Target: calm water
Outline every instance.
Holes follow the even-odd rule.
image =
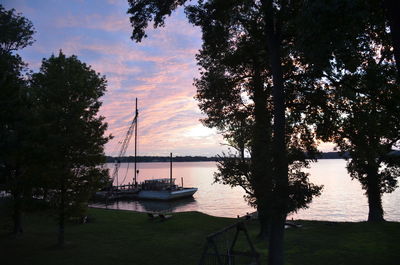
[[[139,201],[121,201],[106,205],[98,203],[92,206],[138,211],[147,211],[156,212],[160,211],[169,212],[198,211],[215,216],[233,217],[255,211],[243,199],[244,192],[239,187],[233,188],[219,184],[213,184],[213,174],[216,170],[216,164],[212,162],[182,162],[173,164],[173,176],[176,180],[176,184],[180,184],[183,177],[183,185],[189,187],[199,187],[193,198],[171,202]],[[325,186],[322,195],[314,200],[308,209],[302,210],[290,217],[297,219],[340,221],[359,221],[366,220],[368,212],[367,200],[357,180],[352,181],[347,173],[344,160],[336,159],[326,159],[313,164],[309,170],[311,182]],[[148,179],[164,177],[169,177],[169,163],[138,163],[139,172],[138,182]],[[385,219],[393,221],[400,221],[400,210],[398,206],[400,199],[400,190],[398,189],[391,194],[385,194],[383,198],[383,204],[385,212]],[[132,181],[133,171],[133,165],[121,164],[119,175],[119,185],[125,177],[124,185]],[[109,169],[113,169],[113,164],[108,164]]]

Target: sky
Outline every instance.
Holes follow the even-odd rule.
[[[5,9],[13,8],[31,21],[35,27],[34,44],[18,52],[33,71],[39,71],[42,58],[48,58],[53,54],[57,55],[60,49],[68,56],[77,55],[80,60],[92,66],[95,71],[107,77],[108,87],[106,94],[101,98],[103,104],[100,110],[100,115],[104,116],[108,125],[107,134],[111,134],[115,137],[105,147],[105,153],[116,157],[134,114],[135,98],[138,98],[139,119],[138,132],[138,155],[156,155],[167,156],[171,151],[175,156],[194,155],[214,156],[226,150],[221,136],[213,129],[205,128],[199,120],[205,117],[200,111],[194,98],[197,89],[193,86],[193,79],[199,76],[195,55],[201,46],[201,30],[189,24],[181,8],[166,20],[166,27],[157,29],[149,28],[147,32],[148,37],[138,44],[130,39],[132,29],[127,15],[128,3],[124,0],[0,0]],[[126,155],[134,155],[133,143],[127,150]],[[328,150],[330,146],[326,145],[321,149]]]
[[[138,142],[138,155],[167,155],[171,152],[175,155],[200,155],[211,156],[220,153],[223,149],[221,136],[215,130],[204,127],[199,120],[205,117],[201,113],[194,98],[197,89],[192,85],[194,78],[198,76],[198,67],[195,60],[195,55],[201,46],[201,31],[187,22],[183,10],[179,10],[166,20],[166,28],[148,29],[148,37],[138,44],[130,39],[132,29],[127,15],[128,5],[127,0],[0,0],[1,4],[7,9],[13,8],[31,21],[35,27],[34,44],[18,52],[32,70],[39,71],[42,59],[58,53],[60,49],[68,56],[77,55],[80,60],[92,66],[95,71],[105,75],[108,81],[107,93],[102,97],[103,105],[99,113],[105,117],[108,124],[107,134],[111,134],[115,137],[105,146],[106,155],[117,155],[122,141],[126,133],[134,114],[135,98],[138,98],[139,111]],[[127,155],[135,154],[131,143],[127,151]]]

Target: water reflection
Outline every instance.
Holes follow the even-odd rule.
[[[177,184],[181,184],[181,177],[183,177],[184,186],[198,187],[198,192],[190,199],[181,201],[166,202],[144,201],[120,201],[108,205],[96,203],[92,206],[147,212],[155,212],[164,211],[169,212],[198,211],[215,216],[234,217],[254,211],[243,199],[244,191],[239,187],[232,188],[221,184],[213,184],[213,175],[217,168],[214,162],[182,162],[174,164],[173,174]],[[326,159],[313,164],[309,170],[311,182],[325,186],[321,196],[314,199],[309,208],[300,211],[288,218],[336,221],[363,221],[367,219],[368,211],[367,199],[358,181],[350,178],[345,167],[346,161],[338,159]],[[139,163],[139,181],[169,176],[169,163]],[[400,221],[400,209],[398,205],[400,198],[400,190],[398,189],[391,194],[384,194],[382,201],[385,212],[385,219],[391,221]],[[132,182],[133,170],[131,166],[127,171],[127,164],[121,164],[120,181],[126,176],[125,184]],[[107,165],[112,168],[112,164]]]
[[[162,201],[140,200],[120,200],[107,203],[103,202],[95,202],[90,205],[93,207],[112,209],[119,209],[136,211],[143,212],[154,212],[165,213],[163,212],[190,211],[197,207],[197,201],[193,198],[185,198],[180,200],[168,201]]]
[[[100,203],[93,204],[94,207],[106,207],[112,209],[120,209],[144,212],[171,209],[170,212],[195,211],[202,212],[213,216],[232,217],[242,215],[255,210],[250,208],[243,198],[244,193],[242,189],[238,187],[232,188],[221,184],[213,183],[213,175],[216,170],[216,164],[213,162],[180,162],[174,163],[173,176],[176,180],[176,184],[182,185],[182,181],[185,187],[197,187],[198,191],[194,194],[193,198],[169,202],[145,201],[121,201],[112,203],[107,205]],[[138,178],[139,182],[149,179],[155,179],[169,176],[169,163],[139,163],[138,167],[140,171]],[[133,167],[126,164],[121,164],[119,175],[119,183],[127,184],[132,182],[133,174]],[[106,164],[111,170],[114,164]]]

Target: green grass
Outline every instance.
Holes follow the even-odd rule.
[[[135,265],[158,264],[197,264],[201,255],[205,240],[207,235],[235,222],[235,219],[211,217],[198,212],[174,213],[172,218],[163,222],[149,220],[146,214],[126,211],[95,209],[89,209],[89,215],[95,220],[83,225],[69,223],[66,228],[66,246],[62,249],[55,247],[57,228],[55,218],[47,213],[28,213],[24,215],[24,235],[18,238],[14,238],[9,235],[11,224],[4,211],[0,215],[0,264],[5,265],[11,264],[15,265],[76,264],[112,265],[127,264]],[[369,224],[365,223],[342,223],[301,221],[303,228],[287,230],[285,236],[286,264],[375,264],[380,265],[400,263],[400,223]],[[257,223],[248,223],[248,228],[252,239],[263,258],[263,264],[265,264],[266,244],[256,238],[257,230]],[[238,243],[238,249],[245,246],[243,241]]]

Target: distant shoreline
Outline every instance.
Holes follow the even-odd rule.
[[[216,162],[218,159],[218,157],[195,156],[194,156],[177,156],[173,158],[173,162]],[[171,157],[165,156],[137,156],[137,163],[144,163],[165,162],[169,162]],[[344,157],[348,157],[348,155],[340,156],[338,152],[326,152],[321,154],[321,156],[317,159],[344,159]],[[131,163],[135,161],[134,156],[128,156],[126,157],[122,157],[120,160],[121,163]],[[106,163],[114,163],[116,160],[116,158],[111,156],[106,156]]]
[[[218,158],[216,157],[194,156],[175,156],[177,157],[173,157],[173,162],[216,162]],[[138,156],[137,158],[137,162],[139,163],[164,162],[170,162],[170,157],[156,156]],[[135,160],[134,156],[130,156],[126,157],[122,157],[120,160],[121,163],[131,163],[135,161]],[[106,162],[109,163],[113,163],[115,162],[117,158],[109,156],[106,157]]]

